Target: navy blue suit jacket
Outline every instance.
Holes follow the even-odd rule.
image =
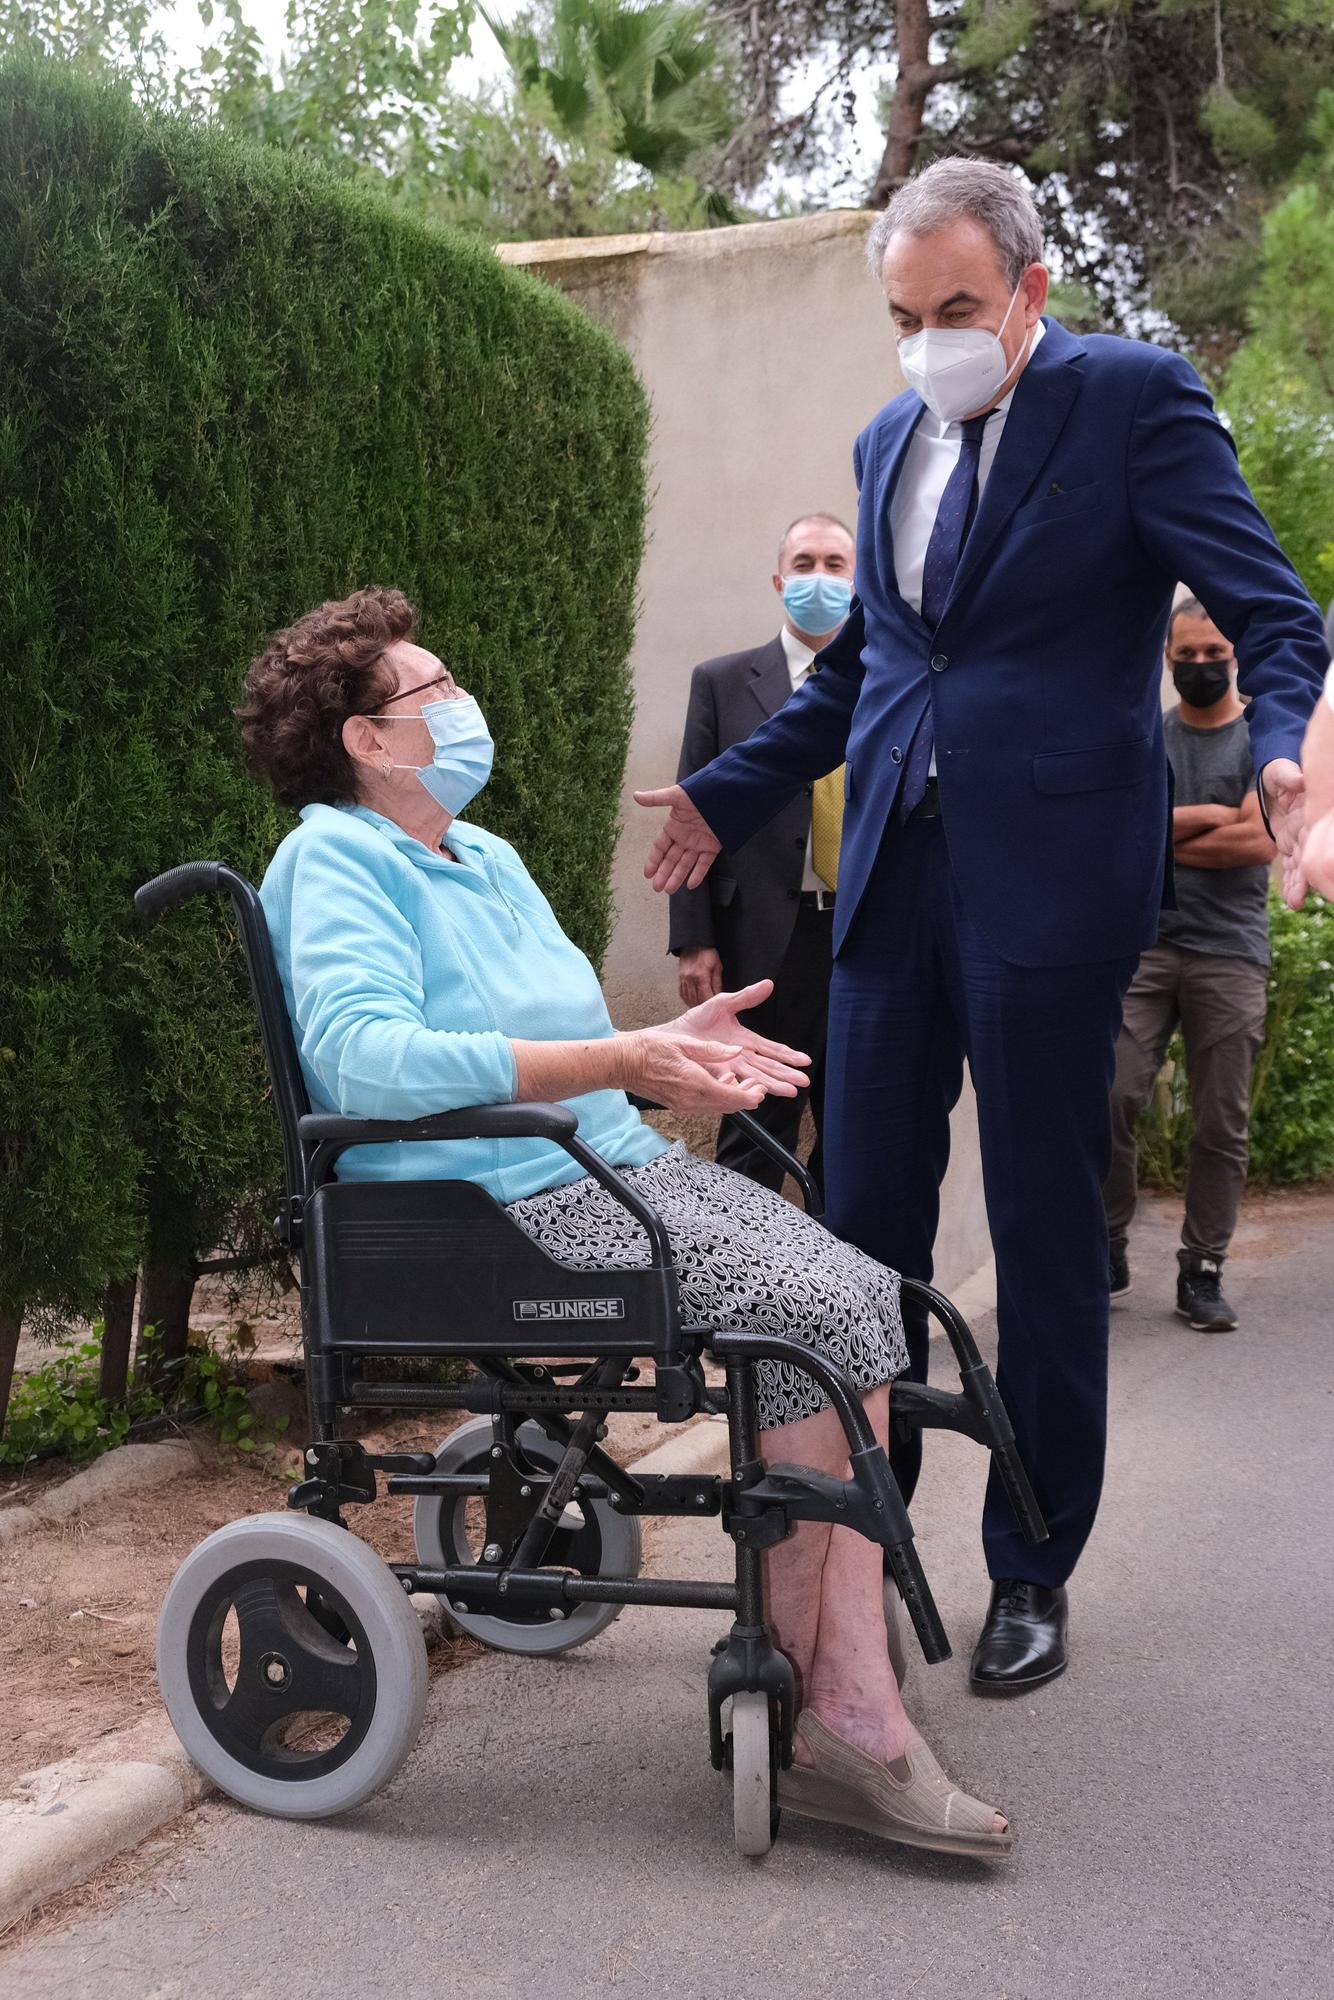
[[[1296,757],[1327,666],[1322,618],[1262,517],[1239,471],[1235,449],[1194,369],[1175,352],[1105,336],[1078,339],[1053,320],[1020,377],[949,600],[934,633],[897,592],[890,501],[923,403],[907,390],[872,419],[853,449],[860,496],[854,609],[803,688],[757,731],[684,784],[726,850],[734,851],[808,782],[846,761],[846,802],[834,946],[850,927],[898,797],[908,746],[931,698],[943,820],[956,880],[967,911],[1002,958],[1029,967],[1133,957],[1155,941],[1169,846],[1169,783],[1159,698],[1163,640],[1175,585],[1184,580],[1235,646],[1257,770],[1274,757]]]

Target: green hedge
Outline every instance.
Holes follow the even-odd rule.
[[[550,287],[502,266],[484,247],[402,216],[371,193],[193,124],[141,114],[118,88],[19,60],[0,68],[0,1286],[0,1315],[45,1323],[95,1310],[106,1284],[132,1274],[139,1259],[180,1275],[210,1245],[253,1241],[271,1202],[276,1156],[249,1011],[223,913],[191,905],[145,939],[131,917],[131,890],[152,873],[189,857],[221,856],[257,878],[287,823],[241,772],[232,712],[244,667],[267,632],[324,598],[370,582],[401,585],[423,608],[423,637],[480,697],[498,742],[497,769],[478,816],[519,845],[574,937],[597,960],[608,938],[609,867],[631,702],[627,665],[644,520],[645,399],[623,350]]]
[[[1265,1041],[1253,1076],[1250,1177],[1252,1184],[1274,1186],[1316,1180],[1334,1175],[1334,907],[1313,894],[1301,910],[1293,912],[1271,890],[1270,927],[1272,954]],[[1180,1034],[1173,1038],[1155,1096],[1139,1123],[1141,1178],[1147,1183],[1177,1189],[1184,1184],[1192,1125]]]

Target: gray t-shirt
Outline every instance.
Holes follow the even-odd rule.
[[[1159,941],[1206,954],[1241,958],[1265,966],[1270,962],[1267,902],[1269,867],[1263,863],[1224,869],[1194,868],[1178,860],[1175,870],[1177,909],[1161,912]],[[1175,776],[1175,805],[1215,804],[1239,806],[1256,784],[1245,717],[1211,729],[1186,726],[1175,709],[1164,717],[1167,752]]]

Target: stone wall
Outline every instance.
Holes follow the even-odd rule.
[[[636,703],[614,880],[618,919],[604,973],[614,1017],[625,1027],[663,1017],[676,1009],[675,962],[665,956],[667,911],[640,872],[654,822],[630,801],[630,791],[674,779],[691,667],[708,656],[759,643],[777,632],[782,614],[770,584],[780,532],[802,511],[830,511],[853,523],[857,501],[851,462],[852,439],[901,384],[883,298],[864,263],[863,245],[870,218],[860,212],[836,212],[797,219],[696,232],[501,245],[500,256],[553,282],[616,332],[634,356],[653,408],[650,536],[640,583],[641,604],[633,663]],[[948,1289],[970,1279],[974,1303],[984,1296],[989,1255],[971,1091],[955,1113],[953,1157],[942,1208],[936,1276]]]

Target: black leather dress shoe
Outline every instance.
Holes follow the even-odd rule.
[[[971,1661],[970,1686],[976,1694],[999,1696],[1024,1693],[1064,1673],[1068,1662],[1066,1639],[1068,1608],[1065,1587],[1048,1587],[1017,1579],[1000,1579],[994,1583],[989,1611]]]

